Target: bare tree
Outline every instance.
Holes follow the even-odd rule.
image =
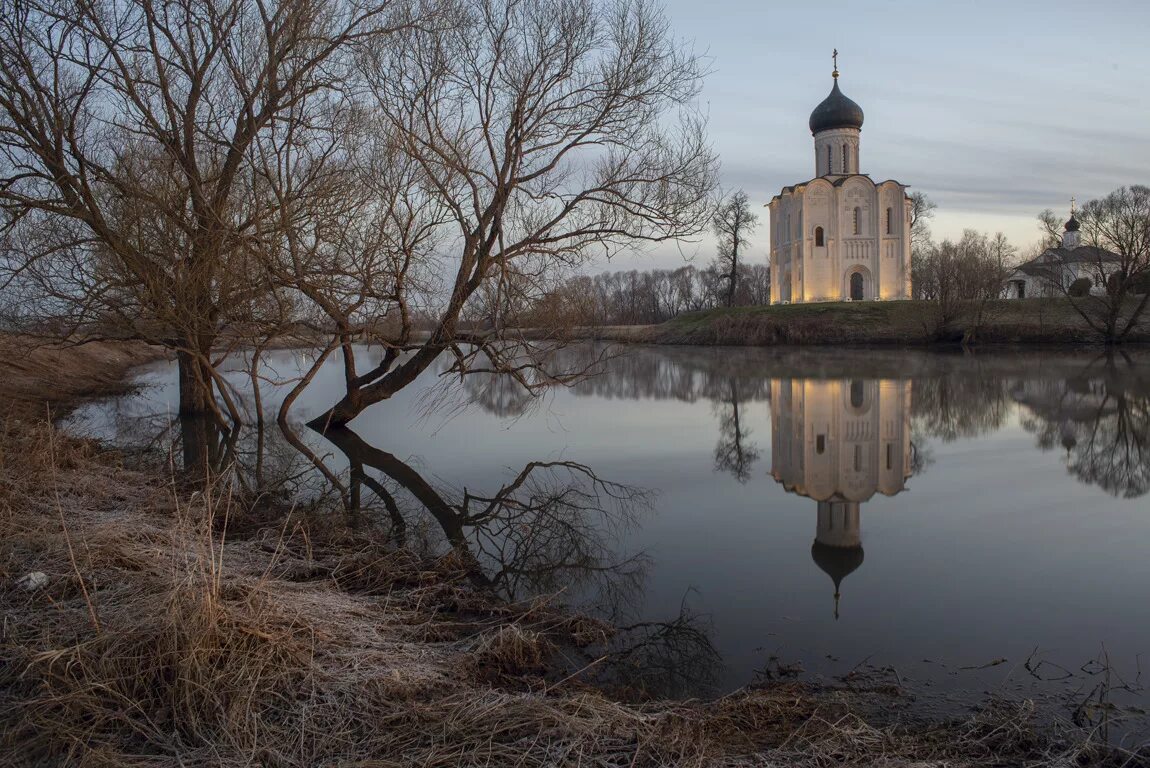
[[[728,196],[721,202],[712,219],[712,227],[719,240],[716,264],[727,284],[726,305],[731,307],[734,303],[740,268],[740,253],[749,244],[747,239],[757,226],[758,216],[752,212],[747,194],[741,189]]]
[[[1057,214],[1052,209],[1048,208],[1040,212],[1037,217],[1041,236],[1039,247],[1039,253],[1050,248],[1060,247],[1062,239],[1063,225]]]
[[[366,408],[399,392],[444,353],[453,360],[450,372],[501,371],[533,389],[571,380],[577,372],[547,370],[538,360],[543,345],[510,328],[465,328],[463,311],[485,285],[505,290],[514,276],[516,292],[542,298],[553,285],[553,276],[625,247],[698,235],[706,228],[716,181],[716,162],[706,140],[703,122],[691,107],[701,81],[702,63],[675,41],[660,10],[645,0],[487,0],[457,4],[449,30],[435,32],[413,27],[402,32],[398,44],[371,51],[363,60],[370,88],[370,106],[404,158],[418,171],[417,190],[447,212],[434,258],[444,283],[429,334],[419,338],[406,328],[380,340],[389,348],[380,364],[359,374],[350,347],[344,347],[346,395],[312,425],[343,425]],[[397,284],[388,289],[399,305],[409,289]],[[395,276],[382,274],[376,280],[393,281]]]
[[[935,270],[936,263],[931,260],[930,256],[934,248],[931,237],[929,223],[938,207],[924,192],[915,192],[910,195],[911,204],[912,278],[912,288],[916,298],[931,300],[938,298],[938,276]]]
[[[1018,250],[1006,237],[1003,232],[997,232],[987,243],[987,257],[996,264],[998,269],[1003,272],[1016,266]]]
[[[923,284],[923,296],[938,303],[933,333],[940,335],[946,333],[950,325],[964,313],[969,313],[969,323],[964,333],[964,341],[972,340],[979,327],[988,301],[999,297],[1002,286],[1014,257],[1015,249],[1000,232],[993,237],[968,229],[958,241],[945,240],[937,245],[931,244],[921,258],[918,268]]]
[[[911,220],[912,248],[926,246],[930,241],[931,237],[929,223],[934,216],[937,206],[925,193],[916,191],[910,194],[911,205]]]
[[[1083,245],[1061,256],[1061,262],[1054,265],[1059,279],[1056,284],[1068,297],[1074,309],[1109,344],[1122,342],[1139,323],[1150,300],[1146,285],[1150,277],[1150,187],[1138,185],[1118,189],[1103,198],[1090,201],[1075,215],[1081,227]],[[1089,291],[1080,296],[1071,294],[1070,285],[1081,276],[1088,276],[1094,285],[1105,290]]]
[[[273,288],[256,257],[281,202],[263,197],[256,158],[278,150],[271,138],[317,116],[309,105],[345,86],[354,75],[352,46],[371,43],[409,19],[391,14],[387,3],[338,1],[214,0],[207,2],[10,0],[0,21],[0,196],[4,246],[1,283],[24,290],[40,311],[67,318],[67,331],[91,329],[96,320],[116,334],[163,344],[178,354],[181,414],[217,413],[216,394],[231,405],[211,358],[224,329],[250,326],[277,303],[268,297]]]

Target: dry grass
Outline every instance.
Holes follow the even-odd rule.
[[[162,476],[121,466],[115,456],[61,436],[44,419],[7,419],[0,434],[0,543],[0,764],[94,766],[605,766],[965,766],[1122,764],[1126,759],[1078,737],[1057,738],[1037,727],[1027,705],[997,706],[966,722],[914,728],[876,725],[858,714],[867,694],[784,683],[712,701],[620,702],[574,679],[555,680],[544,675],[555,647],[602,639],[603,626],[559,613],[545,600],[517,606],[498,603],[471,586],[460,563],[449,557],[431,560],[393,549],[369,531],[352,532],[330,518],[291,513],[263,525],[236,524],[251,506],[222,481],[189,494]],[[48,587],[28,593],[13,586],[16,579],[35,569],[49,574]]]
[[[135,342],[103,342],[75,345],[59,342],[50,344],[43,340],[0,332],[0,397],[0,418],[43,418],[46,412],[66,408],[87,397],[109,394],[124,388],[123,375],[131,367],[163,356],[159,348]]]

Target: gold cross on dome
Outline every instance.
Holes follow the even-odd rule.
[[[837,57],[838,55],[837,48],[835,48],[832,55],[834,70],[833,74],[837,77],[838,73],[837,66]]]
[[[1072,195],[1071,202],[1071,211],[1072,217],[1076,211],[1076,198]]]

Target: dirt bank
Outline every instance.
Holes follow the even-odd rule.
[[[427,558],[393,548],[381,530],[347,525],[333,509],[297,506],[290,500],[251,495],[225,478],[192,488],[114,451],[61,435],[41,413],[118,386],[123,369],[152,353],[132,348],[86,346],[67,351],[40,352],[4,366],[0,394],[14,409],[0,431],[0,757],[2,765],[159,766],[495,766],[832,765],[959,766],[1125,764],[1084,734],[1039,729],[1029,703],[1000,704],[961,722],[901,726],[859,714],[883,709],[875,699],[900,693],[776,683],[711,701],[628,701],[608,695],[574,675],[555,676],[553,661],[566,649],[592,647],[612,631],[597,622],[564,613],[545,599],[507,606],[474,587],[456,557]]]
[[[124,373],[131,367],[163,357],[164,353],[160,348],[137,342],[98,342],[74,345],[63,343],[47,343],[42,340],[0,333],[0,417],[43,416],[50,411],[57,413],[87,398],[111,395],[124,389]]]

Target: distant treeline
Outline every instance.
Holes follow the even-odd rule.
[[[714,265],[700,270],[691,264],[673,270],[621,271],[571,277],[534,309],[540,319],[562,317],[569,322],[581,325],[629,325],[661,323],[685,312],[704,310],[727,305],[727,277]],[[740,265],[733,305],[764,305],[770,303],[770,273],[767,264]]]

